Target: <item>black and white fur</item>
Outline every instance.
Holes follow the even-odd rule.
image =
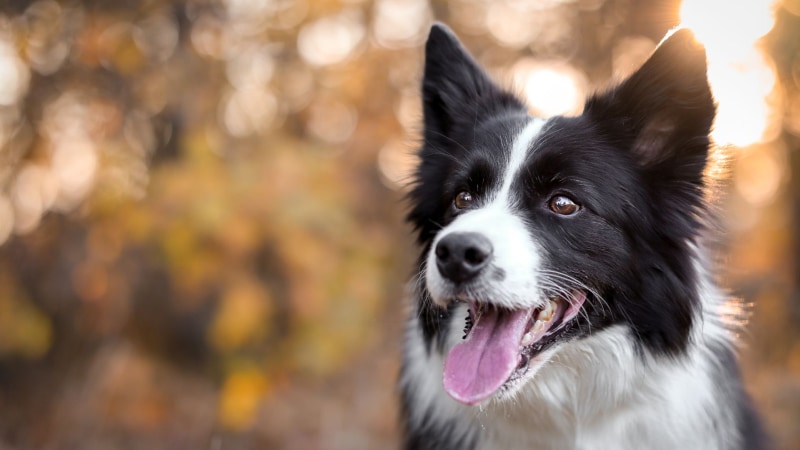
[[[529,116],[523,102],[491,81],[444,25],[436,24],[427,40],[423,86],[424,138],[412,193],[409,219],[416,228],[422,249],[407,330],[401,384],[405,449],[750,449],[762,447],[762,433],[740,381],[735,354],[732,301],[714,282],[701,238],[708,231],[705,169],[709,154],[709,132],[716,111],[707,79],[705,53],[688,30],[679,30],[663,41],[643,67],[612,90],[589,99],[581,116],[540,119]],[[470,301],[508,309],[535,308],[555,293],[578,289],[588,294],[579,314],[562,333],[536,356],[542,363],[479,404],[470,407],[451,398],[442,387],[443,363],[450,349],[463,339]],[[465,278],[441,274],[437,245],[451,233],[481,234],[492,246],[485,267]],[[565,196],[580,207],[573,215],[556,214],[551,206],[555,196]],[[454,200],[464,191],[470,194],[467,207]]]

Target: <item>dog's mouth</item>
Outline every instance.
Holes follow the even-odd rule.
[[[444,389],[457,401],[471,405],[477,404],[490,397],[504,386],[518,379],[534,366],[543,362],[535,357],[556,343],[565,336],[586,299],[586,292],[574,291],[567,297],[556,296],[549,299],[544,306],[529,309],[513,310],[498,308],[487,303],[471,302],[463,341],[454,346],[447,355],[444,368]]]

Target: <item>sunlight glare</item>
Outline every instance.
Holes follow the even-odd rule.
[[[775,87],[775,71],[757,47],[758,40],[772,29],[774,22],[772,1],[754,1],[731,2],[723,0],[684,0],[679,13],[684,26],[693,30],[698,40],[706,46],[709,68],[709,79],[718,107],[718,114],[712,135],[716,142],[723,145],[729,144],[741,147],[768,140],[770,107],[768,97]]]
[[[581,112],[586,95],[587,83],[583,73],[571,66],[560,62],[548,63],[539,62],[529,59],[523,59],[512,67],[512,74],[513,84],[524,92],[533,114],[542,117],[550,117],[558,115],[574,115]]]

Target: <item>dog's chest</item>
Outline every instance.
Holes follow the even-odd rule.
[[[571,449],[590,450],[613,449],[619,450],[697,448],[716,448],[714,443],[710,441],[699,447],[694,447],[705,439],[701,436],[677,436],[669,431],[670,424],[662,421],[654,411],[639,410],[635,411],[620,411],[597,418],[594,422],[584,419],[577,420],[562,416],[551,417],[549,423],[541,422],[526,423],[521,420],[510,421],[503,419],[494,424],[493,428],[485,427],[476,449],[527,449],[558,450]]]

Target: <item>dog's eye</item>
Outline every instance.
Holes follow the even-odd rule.
[[[554,212],[561,215],[572,215],[576,213],[580,208],[580,206],[567,196],[561,195],[557,195],[550,199],[549,204],[549,208]]]
[[[463,191],[456,195],[454,202],[456,209],[463,209],[468,208],[474,203],[474,199],[471,193]]]

